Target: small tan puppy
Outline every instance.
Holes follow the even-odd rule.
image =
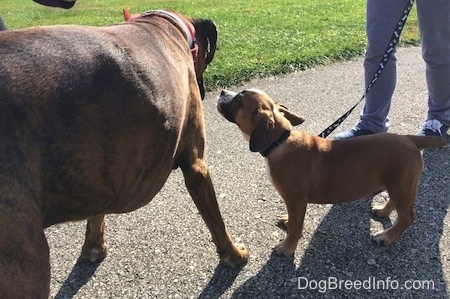
[[[227,120],[236,123],[249,142],[251,151],[261,153],[266,159],[271,182],[284,200],[287,207],[288,215],[280,218],[280,223],[286,226],[288,230],[287,238],[274,248],[276,254],[289,256],[293,254],[301,237],[307,203],[326,204],[334,204],[359,200],[383,190],[389,191],[390,199],[384,207],[372,209],[375,216],[386,217],[395,209],[398,214],[398,219],[393,226],[381,232],[376,233],[372,238],[378,245],[389,245],[395,242],[405,229],[411,225],[415,218],[413,206],[423,165],[420,149],[446,146],[447,142],[443,137],[432,137],[406,136],[392,134],[378,134],[350,139],[333,141],[311,135],[302,131],[292,131],[292,127],[303,122],[303,118],[289,111],[284,106],[274,103],[268,95],[261,91],[252,89],[236,93],[223,90],[218,100],[218,110]]]

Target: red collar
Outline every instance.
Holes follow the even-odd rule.
[[[174,23],[178,24],[178,25],[182,30],[186,36],[187,40],[193,59],[195,65],[197,64],[198,54],[198,45],[195,38],[195,29],[191,23],[186,21],[185,19],[178,14],[172,11],[158,10],[153,10],[136,15],[131,15],[128,10],[124,9],[123,12],[125,21],[129,21],[134,20],[141,17],[145,17],[158,16],[169,20]]]

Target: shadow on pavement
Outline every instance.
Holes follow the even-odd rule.
[[[96,271],[99,266],[100,266],[101,262],[90,263],[77,261],[72,270],[70,274],[64,282],[55,297],[55,299],[65,299],[74,297],[83,286],[89,281]]]
[[[227,267],[220,263],[216,268],[213,275],[208,284],[199,296],[198,298],[219,298],[234,282],[236,278],[242,269],[242,267],[235,269],[231,269]]]

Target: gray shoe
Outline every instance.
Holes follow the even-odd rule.
[[[339,140],[357,137],[367,135],[373,134],[375,133],[368,130],[360,128],[356,126],[356,127],[353,128],[347,131],[337,134],[334,136],[334,140]]]
[[[433,119],[431,120],[427,120],[417,134],[419,136],[442,136],[448,131],[449,127],[448,125],[442,124],[439,120]]]

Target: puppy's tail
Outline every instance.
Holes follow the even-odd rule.
[[[406,137],[412,141],[417,147],[421,149],[432,148],[443,147],[447,145],[447,142],[445,138],[438,136],[423,136],[407,135]]]

